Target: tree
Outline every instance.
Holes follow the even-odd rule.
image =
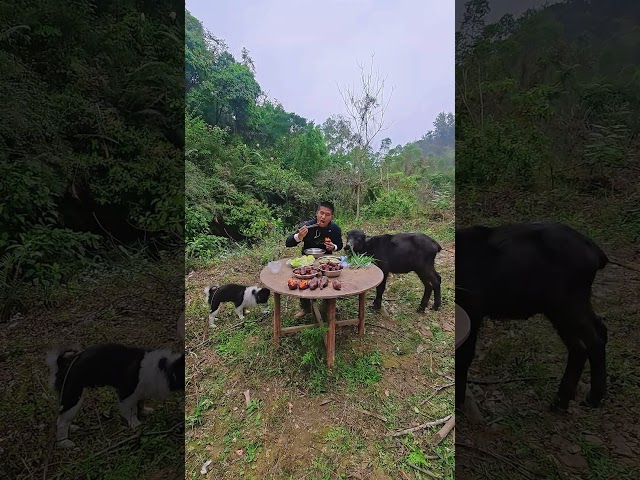
[[[356,145],[356,135],[352,132],[350,120],[342,115],[331,115],[322,125],[322,131],[324,135],[325,141],[330,154],[344,156],[348,154]]]
[[[250,69],[251,73],[255,75],[256,71],[254,63],[252,59],[249,54],[249,51],[244,47],[243,47],[241,52],[242,64],[248,68]]]
[[[355,151],[353,157],[352,172],[353,186],[356,197],[356,219],[359,219],[362,192],[367,182],[367,165],[370,161],[370,146],[375,137],[382,131],[387,128],[384,117],[391,98],[385,101],[384,95],[385,79],[381,78],[378,72],[373,70],[373,55],[370,68],[367,72],[364,66],[358,65],[361,71],[359,88],[347,87],[344,92],[340,91],[342,97],[355,134],[355,140],[358,147]]]

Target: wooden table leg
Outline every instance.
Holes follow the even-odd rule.
[[[358,316],[359,324],[358,323],[359,334],[361,337],[364,333],[365,329],[364,314],[365,316],[365,292],[363,292],[359,294],[359,312]]]
[[[327,363],[329,368],[333,368],[335,356],[335,351],[336,313],[336,299],[329,299],[328,310],[328,323],[327,346]]]
[[[279,293],[273,292],[274,304],[274,316],[273,320],[274,330],[274,343],[279,344],[281,332],[281,297]]]

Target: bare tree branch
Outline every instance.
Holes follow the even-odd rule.
[[[343,90],[338,86],[339,91],[345,105],[346,112],[351,121],[357,144],[359,148],[355,152],[352,169],[354,176],[354,182],[356,197],[356,218],[359,217],[362,188],[367,182],[365,178],[365,171],[371,145],[376,136],[382,131],[390,127],[385,124],[385,115],[393,93],[393,87],[388,99],[385,99],[385,88],[386,78],[382,78],[378,70],[374,71],[372,54],[371,63],[368,69],[358,62],[360,70],[360,81],[358,87],[353,86],[347,87]]]

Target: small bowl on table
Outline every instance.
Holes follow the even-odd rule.
[[[343,258],[338,256],[332,255],[327,255],[319,258],[317,261],[320,265],[331,262],[334,263],[341,263],[342,259]]]
[[[315,258],[318,258],[324,255],[325,255],[326,251],[324,249],[316,248],[308,248],[302,252],[306,255],[311,255]]]
[[[336,265],[340,268],[333,270],[326,269],[329,263],[329,262],[322,264],[321,264],[319,268],[322,274],[330,278],[334,278],[340,276],[341,273],[344,268],[343,266],[336,262],[331,262],[332,265]]]
[[[293,269],[293,276],[299,279],[303,279],[308,280],[313,278],[321,274],[320,270],[316,267],[298,267]],[[305,274],[299,273],[301,270],[306,268],[307,270],[311,268],[313,272],[309,274]]]

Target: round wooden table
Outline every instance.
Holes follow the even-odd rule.
[[[470,319],[466,311],[457,304],[455,306],[455,349],[458,349],[465,341],[468,337],[470,332]]]
[[[292,290],[288,289],[287,280],[294,278],[291,266],[285,265],[286,259],[280,259],[281,268],[278,273],[273,273],[267,265],[260,273],[260,281],[273,292],[274,302],[274,342],[279,343],[281,334],[288,334],[297,332],[307,328],[313,328],[319,325],[324,327],[324,322],[317,306],[315,300],[328,300],[328,334],[324,337],[327,349],[327,363],[329,367],[333,367],[335,354],[335,334],[336,326],[358,325],[359,336],[364,334],[365,295],[367,290],[377,287],[383,281],[383,274],[380,268],[374,265],[364,268],[354,269],[346,267],[342,270],[340,276],[333,278],[329,278],[329,285],[322,290],[318,289]],[[281,327],[281,295],[310,299],[316,323],[285,327]],[[359,294],[359,312],[358,319],[335,321],[336,298],[346,297]],[[335,290],[331,284],[334,279],[340,280],[342,286],[341,290]],[[318,260],[315,260],[314,266],[318,266]]]

